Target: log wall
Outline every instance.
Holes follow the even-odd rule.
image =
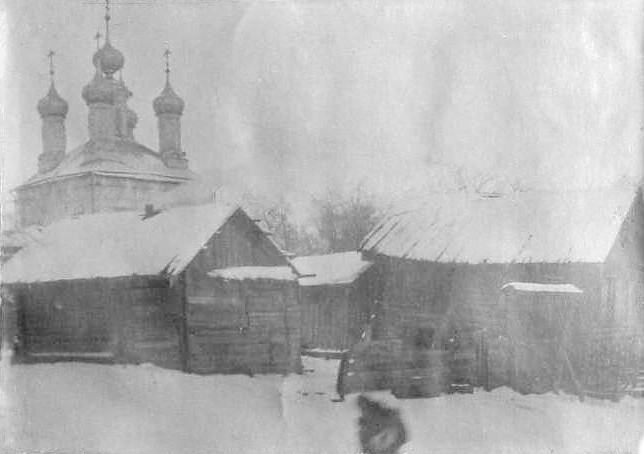
[[[198,294],[192,288],[188,297],[189,371],[199,373],[284,373],[300,371],[300,337],[299,322],[300,316],[295,284],[261,280],[226,282],[212,278],[211,292],[205,292],[202,285]]]
[[[585,323],[602,320],[608,315],[613,302],[602,293],[604,264],[449,264],[411,261],[380,257],[377,264],[381,268],[382,282],[382,308],[379,315],[381,326],[379,337],[399,335],[406,325],[431,325],[440,332],[445,332],[453,327],[472,332],[481,329],[490,330],[501,335],[506,331],[504,310],[499,304],[502,286],[512,281],[563,283],[572,283],[583,290],[586,310]]]
[[[48,358],[68,358],[91,359],[93,355],[109,356],[112,361],[135,363],[150,362],[163,367],[180,369],[180,309],[176,289],[169,288],[164,280],[132,279],[99,279],[37,284],[11,288],[15,296],[16,318],[19,342],[17,355],[32,361],[46,353]]]

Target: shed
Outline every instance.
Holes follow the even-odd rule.
[[[44,228],[38,240],[19,251],[3,267],[3,287],[14,295],[18,358],[30,361],[69,359],[104,360],[118,362],[150,362],[166,367],[198,372],[287,372],[299,370],[299,307],[295,290],[296,274],[287,259],[260,228],[237,206],[208,204],[157,211],[150,207],[143,213],[134,211],[88,215],[62,220]],[[233,289],[218,273],[239,267],[245,270]],[[271,286],[271,298],[253,299],[254,292]],[[260,312],[267,314],[263,319],[255,316]]]
[[[601,188],[575,191],[536,191],[507,194],[477,194],[455,193],[434,194],[397,205],[365,239],[360,248],[366,258],[373,261],[382,286],[378,300],[382,300],[381,330],[375,337],[398,336],[408,325],[432,325],[440,337],[456,330],[460,334],[462,345],[471,345],[482,330],[490,336],[504,336],[503,325],[504,312],[500,304],[502,287],[509,282],[530,282],[540,284],[572,284],[583,291],[582,315],[588,337],[601,330],[610,330],[621,335],[641,338],[644,316],[644,206],[641,189],[625,188]]]
[[[343,350],[351,346],[361,335],[367,326],[372,312],[373,298],[373,279],[369,279],[372,262],[363,259],[360,252],[352,251],[324,255],[302,256],[292,259],[292,263],[301,275],[299,282],[301,289],[302,331],[302,344],[305,349],[330,350]]]

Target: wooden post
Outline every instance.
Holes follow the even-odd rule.
[[[187,272],[185,269],[179,276],[181,314],[180,319],[180,344],[181,364],[181,368],[183,372],[189,373],[190,371],[189,354],[190,356],[189,342],[188,319],[188,313],[187,280]]]
[[[115,362],[119,363],[123,361],[123,336],[122,331],[123,323],[119,297],[117,293],[117,285],[107,279],[101,285],[101,289],[107,293],[107,304],[111,313],[110,320],[111,325],[110,330],[111,337],[110,342],[112,348]]]

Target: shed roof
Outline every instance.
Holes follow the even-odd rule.
[[[162,211],[153,216],[146,218],[138,211],[93,214],[59,221],[44,228],[38,241],[23,248],[2,267],[3,282],[9,284],[81,279],[121,277],[133,276],[176,275],[182,271],[217,230],[239,209],[234,206],[208,204],[198,206],[178,207]]]
[[[494,263],[531,262],[554,263],[576,262],[599,263],[606,259],[629,209],[636,198],[633,188],[559,192],[538,191],[500,196],[484,196],[459,193],[431,195],[426,201],[405,203],[397,207],[366,237],[361,247],[363,251],[394,257],[436,262],[461,263]]]
[[[302,256],[292,259],[292,263],[302,276],[299,280],[300,285],[305,286],[334,285],[353,283],[359,276],[372,266],[372,262],[363,259],[361,253],[356,251],[344,252],[324,255]]]
[[[521,292],[534,293],[550,293],[573,294],[581,294],[584,292],[572,284],[548,284],[528,282],[511,282],[502,286],[502,290],[507,290],[509,289]]]

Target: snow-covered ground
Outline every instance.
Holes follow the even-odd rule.
[[[356,422],[358,414],[354,395],[343,402],[332,402],[338,361],[305,357],[305,374],[285,377],[206,376],[188,375],[151,366],[112,366],[69,363],[64,364],[8,366],[5,361],[0,362],[0,424],[3,452],[114,453],[225,453],[298,454],[317,453],[358,454]],[[371,395],[399,409],[409,430],[410,442],[403,447],[406,453],[638,453],[638,442],[644,434],[644,400],[627,398],[618,403],[593,400],[581,402],[575,397],[552,394],[521,396],[505,388],[490,392],[478,391],[471,395],[448,395],[431,399],[399,400],[384,392]]]

